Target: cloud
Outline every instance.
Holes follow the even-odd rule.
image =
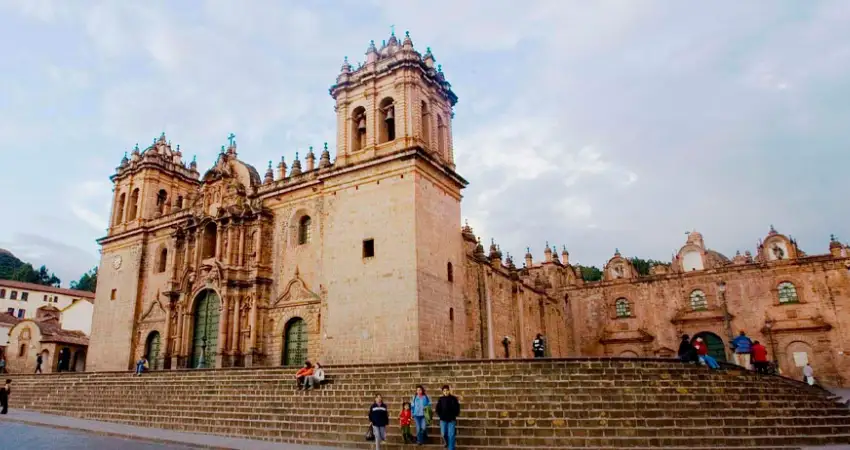
[[[69,245],[44,236],[26,233],[15,233],[9,242],[0,242],[0,247],[8,249],[20,259],[25,262],[30,263],[37,268],[44,265],[61,279],[63,286],[68,286],[70,282],[78,279],[81,275],[97,265],[97,257],[91,253],[73,245]]]

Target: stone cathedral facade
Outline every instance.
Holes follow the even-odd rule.
[[[155,368],[297,365],[307,358],[328,363],[382,362],[491,357],[506,350],[531,355],[527,343],[539,332],[547,335],[552,356],[564,356],[568,347],[564,303],[519,275],[511,262],[504,263],[495,244],[487,257],[470,227],[461,227],[461,190],[468,184],[455,170],[452,133],[453,107],[458,100],[430,51],[419,53],[408,36],[401,40],[392,35],[380,49],[370,44],[364,65],[354,68],[346,61],[330,91],[337,115],[336,157],[332,160],[327,147],[288,164],[283,160],[263,174],[239,159],[233,135],[213,166],[201,175],[194,161],[187,164],[163,135],[145,150],[136,149],[121,161],[114,175],[114,203],[108,235],[98,241],[102,248],[89,365],[91,371],[127,369],[144,353]]]

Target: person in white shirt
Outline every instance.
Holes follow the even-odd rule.
[[[325,379],[325,374],[323,369],[320,363],[316,362],[314,370],[312,375],[308,376],[305,382],[306,386],[306,389],[311,389],[322,383]]]
[[[813,369],[810,364],[807,363],[805,367],[803,369],[803,381],[810,385],[814,385]]]

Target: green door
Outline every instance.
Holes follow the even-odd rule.
[[[308,345],[306,324],[304,320],[300,318],[293,318],[287,325],[285,332],[285,348],[283,358],[283,366],[299,366],[303,365],[307,358],[307,351]]]
[[[694,336],[693,341],[700,336],[707,345],[709,355],[719,362],[726,362],[727,360],[725,349],[725,346],[721,338],[715,334],[710,332],[701,332]]]
[[[147,350],[146,357],[149,363],[151,370],[162,369],[158,366],[159,362],[160,342],[161,344],[160,334],[155,331],[149,334],[147,341]]]
[[[194,319],[193,348],[191,363],[191,368],[207,368],[214,367],[217,347],[217,343],[219,320],[219,300],[217,294],[210,289],[200,293],[196,303]]]

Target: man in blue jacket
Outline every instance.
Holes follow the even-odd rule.
[[[732,345],[734,352],[735,363],[739,366],[743,367],[748,370],[751,370],[750,359],[753,344],[751,339],[747,337],[745,332],[741,331],[739,336],[732,340]]]
[[[375,402],[371,405],[368,418],[372,426],[376,450],[380,450],[382,441],[383,443],[386,439],[386,428],[389,423],[389,414],[387,406],[382,400],[382,396],[376,393]]]

